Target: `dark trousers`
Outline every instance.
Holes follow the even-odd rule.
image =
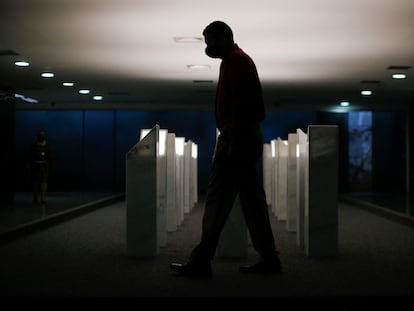
[[[271,259],[278,255],[270,223],[265,193],[259,171],[258,164],[263,152],[263,139],[260,125],[258,124],[237,132],[224,131],[219,135],[216,145],[206,198],[205,209],[203,217],[201,242],[193,250],[189,260],[200,262],[211,261],[214,257],[221,232],[233,206],[237,195],[239,195],[242,210],[254,248],[264,259]]]

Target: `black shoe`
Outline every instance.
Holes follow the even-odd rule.
[[[281,264],[279,259],[277,258],[278,259],[260,261],[260,262],[250,266],[243,266],[239,269],[241,273],[251,274],[268,275],[275,275],[280,274],[282,273],[282,269]]]
[[[176,272],[183,276],[194,277],[208,277],[212,276],[212,272],[211,265],[210,263],[201,263],[203,264],[187,262],[189,263],[182,264],[178,263],[171,263],[170,266],[171,269]]]

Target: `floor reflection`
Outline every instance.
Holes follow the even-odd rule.
[[[33,195],[29,192],[24,192],[22,193],[15,193],[14,198],[14,205],[0,209],[0,233],[7,231],[20,225],[26,224],[30,222],[38,220],[47,216],[67,210],[75,207],[111,196],[115,194],[111,192],[62,192],[48,193],[46,199],[46,204],[36,203],[33,202]]]
[[[374,204],[381,207],[386,208],[399,213],[412,217],[414,216],[414,210],[412,205],[413,203],[409,193],[384,193],[362,192],[348,193],[351,197],[362,201]]]

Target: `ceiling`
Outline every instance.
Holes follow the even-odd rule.
[[[409,103],[414,104],[414,68],[402,69],[408,76],[403,80],[393,80],[390,74],[400,71],[389,66],[414,66],[414,0],[268,0],[245,1],[237,0],[69,0],[0,0],[0,85],[13,87],[18,94],[38,100],[38,104],[29,104],[17,99],[19,109],[70,108],[85,107],[100,108],[117,107],[121,109],[192,110],[212,110],[220,60],[208,58],[204,53],[203,28],[213,20],[223,20],[232,27],[236,43],[251,56],[256,63],[263,86],[264,96],[268,109],[283,110],[333,110],[343,99],[351,102],[351,109],[405,109]],[[30,67],[18,67],[13,64],[17,59],[30,62]],[[175,42],[178,37],[199,38],[194,42]],[[45,79],[39,75],[45,71],[52,71],[56,77]],[[83,87],[91,89],[90,95],[82,95],[77,92]],[[372,96],[361,96],[361,89],[373,90]],[[75,82],[74,88],[61,86],[64,81]],[[187,65],[207,65],[207,68],[190,69]],[[93,101],[93,95],[103,95],[103,101]]]

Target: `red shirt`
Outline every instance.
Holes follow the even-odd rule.
[[[219,130],[222,130],[225,126],[229,125],[234,128],[249,126],[250,124],[259,122],[265,120],[265,110],[263,101],[262,90],[256,67],[252,59],[241,49],[235,44],[235,49],[228,55],[221,62],[219,79],[217,89],[215,105],[216,122]]]

